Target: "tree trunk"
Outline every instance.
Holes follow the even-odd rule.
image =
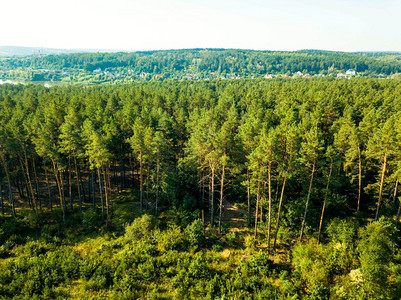
[[[273,246],[273,253],[276,249],[276,245],[277,237],[279,229],[279,224],[280,216],[282,205],[283,198],[284,194],[288,170],[283,180],[283,182],[280,197],[278,210],[277,214],[276,227]]]
[[[333,166],[333,159],[331,158],[330,170],[329,173],[326,187],[324,200],[322,209],[321,214],[319,225],[318,238],[318,243],[320,243],[320,238],[322,226],[324,215],[326,205],[328,194],[331,177]]]
[[[102,166],[103,176],[103,182],[105,194],[106,210],[106,227],[108,226],[109,220],[109,209],[108,192],[108,187],[107,189],[108,184],[106,178],[106,174],[104,166]]]
[[[63,198],[61,184],[59,181],[58,174],[58,170],[55,162],[53,158],[52,160],[54,175],[56,179],[56,183],[59,191],[60,207],[62,210],[62,214],[63,220],[65,223],[65,210],[63,202]]]
[[[34,194],[32,183],[30,176],[29,167],[28,159],[27,157],[26,150],[24,147],[24,158],[26,170],[26,172],[28,180],[28,184],[29,188],[33,203],[36,216],[38,214],[38,210],[37,205],[36,198]]]
[[[381,180],[380,183],[379,192],[379,196],[377,204],[376,214],[375,217],[375,222],[378,218],[378,215],[381,202],[382,195],[384,182],[385,174],[387,163],[387,152],[385,152],[384,157],[382,168]]]
[[[92,197],[92,201],[93,209],[96,209],[96,203],[95,196],[96,190],[94,189],[96,189],[94,177],[94,172],[95,171],[91,170],[91,185]]]
[[[71,211],[73,211],[73,207],[72,192],[72,175],[71,160],[71,156],[69,153],[68,160],[68,186],[69,190],[68,192],[69,196],[70,206]]]
[[[159,191],[159,182],[160,166],[160,162],[159,151],[157,154],[157,162],[156,179],[156,201],[155,206],[156,216],[158,212]]]
[[[5,212],[4,207],[3,193],[2,190],[2,182],[0,182],[0,200],[1,206],[2,216],[4,217]]]
[[[143,176],[143,154],[141,150],[140,152],[140,156],[139,160],[140,166],[140,210],[142,213],[143,209]]]
[[[358,177],[358,199],[357,208],[357,212],[359,212],[360,207],[360,203],[362,191],[362,164],[361,153],[360,146],[358,146],[358,170],[359,168]]]
[[[36,196],[39,202],[39,209],[42,210],[42,203],[40,195],[39,183],[37,174],[35,160],[33,155],[32,157],[32,162],[34,175],[35,181]]]
[[[52,204],[52,199],[51,194],[50,187],[46,165],[44,166],[46,181],[47,189],[48,193],[48,197],[49,207],[51,212],[53,211]]]
[[[111,167],[111,163],[109,163],[106,165],[106,169],[107,187],[108,195],[109,197],[112,192],[111,180],[110,178],[111,170],[110,172]],[[109,201],[109,209],[112,210],[113,208],[113,203],[112,198],[109,198],[108,203]]]
[[[268,196],[269,200],[268,207],[268,231],[267,244],[267,248],[269,252],[270,247],[271,223],[272,205],[271,183],[271,168],[272,162],[269,162],[268,167]]]
[[[26,174],[25,168],[21,157],[22,156],[18,155],[18,159],[20,166],[23,179],[22,182],[22,196],[24,196],[24,187],[25,189],[28,200],[28,202],[30,209],[33,209],[33,206],[32,201],[28,187],[28,180]]]
[[[80,181],[80,177],[79,175],[77,161],[76,156],[74,156],[74,160],[75,170],[76,180],[78,195],[79,205],[79,209],[81,213],[82,211],[82,201],[81,194]]]
[[[223,206],[223,195],[224,189],[225,171],[225,167],[223,164],[222,170],[221,181],[220,192],[220,196],[219,213],[219,220],[218,231],[220,235],[221,233],[221,226]]]
[[[148,163],[146,178],[147,182],[146,180],[146,209],[149,209],[149,194],[150,178],[150,163]]]
[[[211,189],[210,193],[211,197],[210,209],[211,219],[211,226],[213,226],[214,222],[214,181],[215,173],[214,175],[215,169],[214,171],[214,166],[211,162],[210,166],[211,168]]]
[[[401,197],[399,197],[398,200],[399,203],[397,213],[397,218],[395,220],[396,223],[395,224],[396,228],[398,228],[398,224],[400,220],[401,204]],[[394,193],[394,198],[398,197],[397,196],[397,190],[394,191],[395,195]],[[398,182],[398,179],[397,180]]]
[[[66,213],[67,211],[67,206],[65,197],[64,182],[63,177],[63,173],[64,172],[60,171],[57,173],[59,174],[59,178],[62,194],[63,204],[63,208]]]
[[[102,214],[102,222],[104,222],[104,202],[103,195],[102,184],[100,172],[100,168],[98,167],[97,169],[99,188],[101,204]]]
[[[398,189],[399,179],[397,178],[394,189],[393,200],[396,201],[397,191]]]
[[[250,193],[250,181],[249,168],[247,168],[247,198],[248,214],[248,224],[251,224],[251,212]]]
[[[315,158],[313,162],[311,174],[310,181],[307,198],[306,202],[304,215],[301,228],[301,232],[299,238],[299,240],[302,240],[303,235],[305,226],[308,209],[312,188],[313,181],[315,169],[316,160]]]
[[[12,213],[14,218],[16,218],[15,204],[13,195],[12,191],[10,175],[8,169],[4,155],[1,151],[0,153],[0,158],[2,162],[4,170],[6,174],[8,186],[9,192],[9,201],[11,202],[12,208]]]
[[[258,213],[259,207],[260,191],[260,180],[258,180],[257,191],[256,203],[255,218],[254,234],[255,242],[257,237]]]

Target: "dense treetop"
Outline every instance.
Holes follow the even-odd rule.
[[[148,296],[172,298],[250,298],[294,298],[299,295],[316,299],[374,299],[380,296],[386,299],[400,299],[399,283],[401,279],[398,231],[401,203],[398,189],[401,172],[401,85],[399,80],[363,78],[348,80],[313,78],[296,80],[264,79],[147,82],[121,85],[46,87],[38,85],[1,85],[0,90],[0,187],[1,193],[0,264],[6,271],[0,274],[0,296],[29,296],[70,295],[68,290],[58,289],[73,284],[101,296],[134,298]],[[105,233],[101,244],[92,251],[79,230]],[[245,224],[239,229],[225,216],[235,203]],[[233,255],[224,258],[223,247],[233,247]],[[63,236],[70,243],[63,244],[57,236]],[[54,270],[50,277],[40,270]],[[143,215],[152,214],[155,220]],[[26,239],[15,236],[23,233]]]

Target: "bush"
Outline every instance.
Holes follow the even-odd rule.
[[[273,270],[273,261],[269,259],[269,258],[268,254],[265,254],[261,252],[260,252],[256,255],[252,256],[247,260],[242,260],[240,264],[239,269],[238,271],[246,276],[251,276],[255,275],[268,276],[271,270]]]
[[[199,219],[194,220],[191,224],[187,226],[185,232],[187,241],[188,241],[190,246],[193,247],[198,247],[203,245],[205,241],[203,224],[201,220]]]
[[[356,239],[359,225],[357,221],[352,219],[344,219],[334,218],[329,224],[326,231],[331,242],[336,243],[341,243],[347,248],[353,247],[354,243]]]
[[[295,246],[293,253],[293,263],[296,271],[299,275],[300,279],[305,283],[309,290],[311,290],[320,287],[321,285],[328,286],[330,279],[330,273],[331,271],[330,266],[327,262],[327,257],[329,252],[327,248],[321,245],[317,245],[316,240],[312,240],[305,244],[299,244]]]
[[[126,226],[125,233],[125,238],[129,241],[137,241],[150,236],[153,229],[154,229],[155,225],[155,220],[149,215],[146,215],[146,214],[139,218],[136,218],[131,224]]]
[[[390,293],[389,288],[388,276],[390,275],[389,265],[394,259],[394,250],[393,246],[395,239],[396,228],[390,220],[387,220],[382,217],[379,221],[373,222],[369,224],[365,228],[360,231],[360,240],[358,244],[358,250],[360,254],[360,263],[366,290],[373,295],[379,293],[383,294]]]
[[[91,232],[95,231],[101,227],[102,223],[100,216],[97,213],[95,209],[91,208],[86,211],[83,212],[82,217],[82,224],[86,232]]]
[[[0,244],[4,243],[11,235],[16,234],[22,233],[24,227],[17,219],[13,218],[11,219],[5,220],[5,222],[1,225],[0,230]]]
[[[170,229],[160,232],[157,236],[157,240],[159,247],[162,251],[175,250],[184,250],[185,240],[185,236],[180,227],[172,225]]]

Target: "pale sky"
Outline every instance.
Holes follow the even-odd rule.
[[[0,32],[0,45],[60,48],[86,48],[132,50],[144,50],[194,48],[236,48],[266,50],[284,50],[317,49],[347,51],[401,51],[401,0],[244,0],[67,0],[0,0],[1,23]]]

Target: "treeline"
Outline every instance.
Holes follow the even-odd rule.
[[[242,76],[259,76],[267,73],[278,74],[291,74],[298,71],[311,74],[328,73],[338,71],[345,71],[349,69],[354,69],[359,73],[368,75],[381,74],[389,75],[401,72],[400,53],[347,53],[339,52],[306,50],[293,52],[270,51],[210,49],[189,49],[187,50],[173,50],[134,52],[130,53],[87,53],[4,58],[0,60],[0,69],[5,70],[26,69],[81,70],[91,72],[99,68],[103,69],[129,69],[136,73],[145,72],[153,75],[161,74],[166,78],[180,78],[187,73],[199,73],[206,77],[215,72],[219,74],[234,74]]]
[[[360,215],[376,219],[382,215],[399,218],[400,208],[397,192],[401,171],[401,122],[401,90],[399,81],[387,80],[360,79],[351,81],[333,81],[329,80],[271,81],[240,80],[232,81],[146,83],[133,85],[84,88],[72,87],[47,89],[39,86],[3,85],[0,90],[0,118],[1,206],[2,214],[16,216],[21,208],[30,208],[38,215],[41,210],[60,209],[63,219],[73,211],[81,211],[89,207],[98,208],[106,225],[112,222],[112,195],[129,187],[137,190],[140,211],[150,210],[158,212],[172,206],[183,207],[190,210],[199,209],[204,223],[217,224],[219,232],[226,201],[244,204],[250,225],[253,221],[255,238],[260,221],[266,220],[268,246],[274,248],[279,227],[298,228],[300,240],[305,232],[315,232],[319,238],[327,217]]]

